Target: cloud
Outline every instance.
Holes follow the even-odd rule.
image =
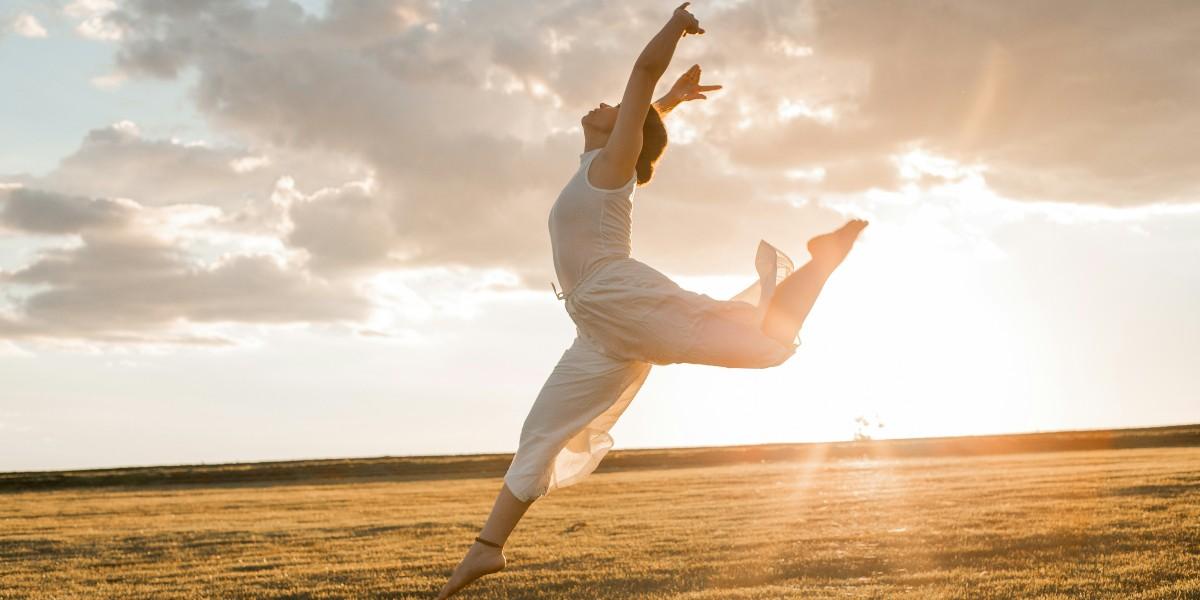
[[[781,66],[763,79],[777,83],[766,95],[785,94],[830,107],[836,117],[830,125],[800,118],[783,124],[770,118],[725,140],[735,156],[750,164],[795,159],[814,166],[829,160],[874,161],[920,148],[966,164],[986,164],[990,186],[1009,197],[1126,206],[1159,202],[1195,201],[1200,189],[1200,139],[1190,133],[1200,129],[1200,113],[1192,109],[1200,99],[1200,70],[1163,57],[1196,55],[1200,50],[1200,40],[1188,26],[1200,17],[1200,4],[1179,1],[1132,4],[1076,2],[1038,3],[820,2],[792,7],[770,2],[740,4],[730,16],[747,28],[756,23],[766,39],[790,34],[814,51],[792,69]],[[783,14],[802,13],[810,6],[811,24],[801,29],[775,25]],[[750,67],[746,74],[768,75],[762,68]],[[754,57],[755,48],[737,48]]]
[[[1088,5],[1082,21],[1044,18],[1045,9],[1064,14],[1073,9],[973,2],[943,5],[757,1],[712,7],[704,16],[711,33],[681,41],[677,64],[699,61],[728,87],[706,106],[679,110],[697,132],[695,162],[663,166],[694,171],[723,161],[743,191],[736,197],[712,198],[752,218],[766,216],[788,198],[900,188],[893,158],[919,148],[965,164],[986,163],[989,183],[1016,198],[1125,205],[1188,200],[1200,182],[1194,106],[1199,95],[1196,72],[1158,57],[1193,55],[1197,41],[1175,15],[1197,11],[1190,3],[1157,3],[1144,8]],[[198,3],[131,2],[106,17],[124,32],[117,67],[133,76],[175,78],[184,68],[195,68],[197,106],[215,125],[253,140],[301,151],[318,148],[370,164],[378,184],[376,200],[340,213],[383,247],[376,215],[386,213],[394,234],[391,249],[415,266],[447,263],[507,267],[536,276],[545,272],[544,211],[574,166],[582,136],[574,126],[579,114],[601,100],[618,99],[630,62],[665,15],[655,7],[632,3],[398,2],[335,3],[321,19],[288,2],[213,1]],[[648,197],[708,197],[710,192],[683,181],[669,185],[663,180],[639,192]],[[784,171],[821,172],[821,178],[779,183]]]
[[[288,215],[292,226],[285,237],[289,245],[306,251],[310,257],[309,265],[318,272],[334,275],[379,268],[387,266],[388,255],[397,240],[395,229],[385,208],[374,194],[369,184],[349,184],[340,188],[322,190],[310,196],[298,198],[289,207]]]
[[[377,184],[372,201],[338,207],[343,243],[353,244],[355,230],[381,255],[387,253],[411,267],[450,264],[511,269],[531,281],[545,281],[549,270],[545,212],[577,163],[582,144],[577,118],[602,98],[615,101],[648,26],[665,18],[658,9],[613,4],[594,7],[572,4],[386,2],[334,4],[325,19],[315,19],[286,1],[258,7],[236,1],[184,6],[136,1],[112,16],[128,34],[119,49],[118,69],[135,76],[173,78],[185,68],[195,68],[198,108],[223,130],[296,151],[319,149],[369,164]],[[748,212],[772,199],[753,177],[720,201]],[[659,186],[644,193],[680,197],[698,194],[683,181],[674,190]],[[635,22],[643,27],[600,27],[607,22]]]
[[[9,177],[30,187],[44,188],[75,195],[131,198],[145,205],[204,204],[230,210],[266,196],[280,177],[289,176],[303,186],[318,188],[332,186],[364,175],[364,167],[353,162],[313,152],[301,156],[263,144],[255,147],[236,145],[213,146],[201,141],[147,138],[131,121],[122,121],[109,126],[92,130],[85,135],[78,149],[62,159],[55,169],[40,177]]]
[[[0,199],[6,200],[0,207],[0,225],[27,232],[46,234],[61,234],[74,233],[93,228],[106,229],[118,228],[129,222],[134,209],[129,203],[113,200],[76,197],[23,188],[0,191]]]
[[[75,0],[63,8],[63,14],[69,18],[76,20],[76,32],[84,38],[99,41],[116,41],[122,38],[122,30],[119,23],[109,18],[118,6],[115,0]]]
[[[150,138],[127,121],[93,131],[46,176],[6,178],[26,186],[0,213],[6,226],[29,232],[76,235],[84,244],[54,258],[72,263],[144,241],[146,255],[167,255],[180,273],[201,264],[220,271],[220,253],[265,257],[247,262],[300,288],[315,280],[353,297],[352,282],[394,271],[444,268],[515,273],[521,285],[540,290],[552,276],[546,214],[583,150],[578,117],[601,101],[617,102],[633,60],[670,10],[637,2],[380,0],[332,3],[320,18],[287,1],[200,0],[192,2],[78,0],[63,10],[84,35],[116,42],[115,77],[191,81],[195,107],[224,141],[216,144]],[[680,274],[747,273],[759,236],[799,250],[803,236],[833,223],[865,199],[934,188],[955,178],[931,170],[907,176],[906,156],[933,155],[977,174],[983,191],[1037,206],[1140,207],[1193,203],[1200,186],[1200,153],[1199,72],[1186,61],[1161,58],[1196,55],[1200,41],[1188,28],[1200,9],[1191,2],[1004,4],[976,1],[953,4],[760,0],[696,7],[709,33],[683,40],[659,93],[689,64],[701,63],[707,81],[726,85],[708,101],[683,105],[667,118],[675,136],[652,185],[637,190],[635,254]],[[192,220],[154,238],[150,221]],[[63,294],[82,271],[66,270],[52,285]],[[179,314],[199,315],[191,306],[171,301]],[[159,283],[157,271],[139,271],[144,280]],[[235,321],[253,312],[230,309]]]
[[[23,13],[14,18],[11,25],[11,30],[18,35],[29,38],[43,38],[47,37],[47,31],[41,24],[35,16],[27,13]]]
[[[226,338],[195,334],[194,325],[219,323],[268,324],[362,321],[368,317],[373,305],[350,285],[329,282],[271,254],[227,254],[207,262],[196,258],[164,224],[172,220],[172,209],[146,208],[132,201],[81,198],[22,188],[3,191],[0,224],[22,232],[73,236],[79,244],[45,249],[31,264],[9,271],[0,271],[0,280],[16,308],[0,315],[0,339],[80,339],[115,342],[232,343]]]
[[[112,90],[120,87],[129,79],[124,74],[117,72],[95,76],[88,81],[95,87],[102,90]]]

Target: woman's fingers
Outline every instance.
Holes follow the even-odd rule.
[[[679,78],[673,90],[678,92],[684,100],[708,99],[704,92],[716,91],[723,88],[721,84],[701,85],[699,82],[702,72],[701,66],[697,63],[688,68]]]
[[[699,26],[699,22],[696,17],[686,10],[691,2],[685,2],[675,9],[673,18],[681,19],[684,27],[685,34],[703,34],[704,30]]]

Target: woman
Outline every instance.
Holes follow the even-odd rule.
[[[721,88],[700,85],[698,64],[683,75],[669,93],[652,106],[651,94],[670,62],[679,38],[705,32],[683,3],[638,57],[619,106],[600,105],[581,119],[585,140],[580,167],[555,201],[549,221],[554,263],[566,309],[577,326],[577,337],[546,381],[524,424],[518,448],[486,524],[438,597],[445,599],[479,577],[505,568],[502,545],[534,500],[552,491],[578,482],[594,470],[613,443],[608,432],[641,386],[652,364],[689,363],[745,368],[763,368],[781,364],[795,352],[797,334],[827,278],[845,257],[866,222],[856,220],[807,243],[813,260],[793,273],[790,259],[762,241],[756,260],[760,281],[727,302],[684,290],[653,268],[630,258],[631,202],[636,186],[647,184],[668,140],[660,117],[682,101],[704,98],[703,92]]]

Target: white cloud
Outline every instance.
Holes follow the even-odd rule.
[[[270,158],[262,155],[256,156],[247,156],[235,159],[230,162],[230,167],[237,173],[248,173],[262,168],[270,164]]]
[[[832,107],[813,108],[803,101],[794,101],[788,98],[783,98],[778,105],[777,111],[779,118],[785,122],[798,117],[803,117],[815,120],[826,124],[831,123],[835,120],[836,116]]]
[[[324,188],[364,176],[364,166],[348,158],[313,152],[297,153],[269,146],[213,145],[193,140],[176,139],[164,140],[144,136],[137,124],[127,120],[88,132],[75,152],[63,158],[55,169],[40,178],[22,178],[24,184],[61,193],[84,196],[131,198],[147,205],[206,204],[232,211],[249,208],[267,198],[277,179],[290,175],[306,188]]]
[[[127,76],[118,72],[97,76],[90,78],[90,83],[97,88],[103,90],[110,90],[118,88],[128,80]]]
[[[77,339],[126,343],[233,343],[229,337],[205,334],[193,325],[229,323],[280,324],[299,322],[357,322],[368,317],[371,305],[350,283],[334,283],[312,275],[298,261],[272,254],[225,253],[206,261],[188,251],[185,244],[197,241],[187,231],[220,220],[221,212],[217,207],[176,205],[154,208],[123,199],[91,199],[26,188],[0,190],[0,225],[17,232],[57,236],[74,236],[82,243],[42,249],[30,264],[0,273],[0,283],[8,290],[24,288],[32,291],[11,297],[17,305],[0,318],[0,337],[12,340]]]
[[[24,12],[13,19],[11,27],[12,31],[18,35],[29,38],[44,38],[48,36],[47,31],[38,20],[35,16]]]
[[[117,10],[118,6],[115,0],[75,0],[63,8],[64,15],[77,21],[76,32],[84,38],[100,41],[117,41],[121,39],[123,31],[118,21],[110,17]]]

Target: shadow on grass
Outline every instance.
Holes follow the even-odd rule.
[[[27,559],[34,559],[49,555],[59,556],[67,552],[73,545],[58,540],[47,538],[19,538],[15,539],[0,539],[0,561],[5,561]]]
[[[1120,496],[1146,496],[1158,498],[1175,498],[1186,495],[1193,494],[1200,495],[1200,484],[1185,484],[1157,484],[1133,486],[1120,488],[1113,491],[1111,495]]]

